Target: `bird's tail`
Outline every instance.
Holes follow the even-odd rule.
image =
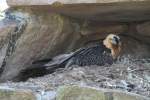
[[[55,57],[50,61],[44,65],[45,67],[46,65],[47,69],[51,68],[51,66],[59,66],[64,65],[65,68],[65,65],[70,58],[75,54],[73,53],[68,53],[70,54],[65,54],[59,55]]]
[[[32,62],[32,65],[26,69],[25,69],[20,72],[20,76],[24,77],[22,78],[24,79],[25,77],[25,80],[29,78],[30,77],[37,77],[52,73],[58,69],[58,68],[62,68],[65,67],[65,62],[66,64],[68,59],[69,60],[73,53],[69,53],[71,54],[65,54],[57,56],[53,58],[51,58],[39,60]]]
[[[65,54],[59,55],[53,58],[51,58],[39,60],[32,62],[32,67],[29,68],[31,69],[35,69],[44,68],[49,70],[54,69],[61,67],[65,67],[66,62],[72,57],[74,53],[68,53],[70,54]]]
[[[43,64],[48,62],[52,60],[52,58],[46,58],[48,59],[37,60],[32,62],[32,64],[34,64],[43,63]]]

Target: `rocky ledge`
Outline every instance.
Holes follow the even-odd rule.
[[[119,91],[107,90],[104,89],[98,90],[90,88],[83,87],[73,86],[65,86],[67,87],[63,87],[59,88],[58,94],[56,98],[56,100],[148,100],[148,98],[144,98],[144,97],[127,93]]]
[[[98,89],[89,87],[73,86],[69,85],[71,86],[62,86],[58,88],[57,92],[51,91],[43,91],[35,92],[28,90],[15,89],[15,90],[11,88],[5,89],[0,89],[0,99],[3,100],[148,100],[150,99],[143,96],[138,95],[129,93],[127,92],[117,91],[109,89]]]

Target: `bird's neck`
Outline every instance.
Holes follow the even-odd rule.
[[[113,59],[117,59],[119,56],[121,51],[121,47],[113,47],[111,50],[111,52]]]

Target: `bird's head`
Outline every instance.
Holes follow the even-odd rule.
[[[110,34],[103,40],[103,45],[104,43],[105,47],[111,50],[112,57],[115,59],[120,55],[122,43],[121,44],[121,40],[119,36],[114,34]]]

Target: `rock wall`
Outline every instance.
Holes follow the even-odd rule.
[[[8,42],[5,42],[5,46],[7,44],[8,46],[6,50],[5,60],[3,61],[2,59],[3,65],[5,62],[5,67],[3,73],[1,77],[2,80],[6,78],[11,79],[13,79],[11,78],[16,76],[11,74],[12,73],[16,73],[16,74],[27,67],[24,66],[30,66],[32,61],[38,59],[39,59],[56,56],[58,54],[71,51],[76,48],[80,46],[76,43],[80,41],[80,36],[76,30],[77,25],[73,25],[70,20],[60,15],[53,13],[46,13],[42,14],[42,12],[33,12],[28,10],[24,10],[24,12],[20,11],[16,11],[11,9],[11,13],[10,14],[8,10],[8,14],[7,17],[10,18],[9,20],[13,20],[16,21],[16,25],[14,28],[13,26],[11,31],[7,29],[6,36],[8,31]],[[16,19],[11,19],[13,17]],[[2,49],[5,47],[3,45]],[[17,16],[20,15],[22,16]],[[82,46],[82,41],[81,44]]]

